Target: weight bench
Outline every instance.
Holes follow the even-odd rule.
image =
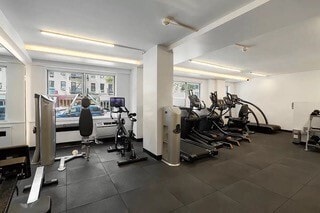
[[[30,161],[29,154],[29,150],[28,146],[24,145],[23,146],[19,146],[4,148],[0,148],[0,178],[1,182],[0,187],[0,212],[10,212],[14,213],[19,212],[23,213],[44,212],[51,212],[51,198],[48,196],[39,198],[41,189],[40,187],[59,183],[57,179],[53,179],[47,182],[45,181],[44,174],[44,167],[42,166],[38,167],[35,174],[32,185],[25,187],[24,191],[30,189],[29,197],[28,198],[27,203],[20,203],[14,204],[10,206],[11,199],[15,190],[18,190],[17,185],[18,180],[29,178],[31,175]]]

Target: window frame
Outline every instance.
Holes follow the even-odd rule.
[[[67,82],[65,81],[60,81],[60,90],[62,91],[66,91],[67,86]],[[64,87],[63,85],[64,82]]]
[[[104,93],[105,89],[105,84],[104,83],[100,83],[100,93]]]
[[[5,88],[4,97],[5,97],[4,100],[0,100],[1,104],[1,106],[4,106],[4,118],[2,119],[0,119],[0,123],[3,123],[8,121],[7,106],[7,66],[0,65],[1,72],[5,72],[5,86],[4,84]],[[1,87],[1,91],[3,88],[3,83],[1,82],[2,83]]]
[[[94,93],[96,92],[96,83],[92,83],[91,81],[90,86],[90,91]]]

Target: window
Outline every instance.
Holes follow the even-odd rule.
[[[200,99],[200,84],[198,83],[187,83],[187,88],[188,92],[191,91],[193,91],[193,94],[197,95]]]
[[[79,109],[81,109],[80,104],[81,99],[80,97],[74,100],[78,94],[84,94],[89,95],[92,99],[90,109],[92,112],[93,116],[98,116],[104,115],[104,109],[109,109],[109,102],[110,96],[114,96],[115,86],[115,76],[109,75],[94,74],[90,74],[78,72],[65,72],[48,70],[48,77],[47,82],[48,88],[48,94],[53,97],[56,101],[56,118],[73,117],[78,117],[80,113]],[[71,102],[73,104],[71,107]]]
[[[6,108],[6,68],[4,67],[0,67],[0,120],[5,120],[6,114],[5,116]]]
[[[114,95],[114,91],[113,88],[114,90],[114,85],[112,84],[108,84],[108,94],[110,95]]]
[[[186,98],[187,96],[185,90],[185,86],[184,88],[185,83],[183,82],[174,82],[173,85],[173,105],[176,106],[186,106]]]
[[[96,84],[95,83],[91,83],[91,92],[95,92],[95,88]]]
[[[50,88],[54,88],[54,81],[49,81],[49,86]]]
[[[179,106],[188,107],[190,103],[189,100],[188,95],[189,97],[189,91],[193,91],[193,94],[197,95],[200,99],[200,83],[182,82],[174,82],[173,85],[173,105],[175,106]]]
[[[105,84],[104,83],[100,83],[100,92],[103,93],[104,93],[104,86]]]
[[[66,81],[62,81],[60,82],[61,84],[60,88],[62,91],[66,91]]]

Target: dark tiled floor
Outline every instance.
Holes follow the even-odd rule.
[[[302,146],[292,145],[290,133],[281,133],[273,135],[256,134],[251,136],[253,143],[242,143],[240,147],[236,147],[232,150],[220,149],[217,158],[206,159],[190,164],[182,163],[180,167],[169,167],[164,164],[149,157],[148,161],[136,163],[119,168],[115,162],[121,157],[116,153],[107,153],[107,147],[111,144],[95,145],[92,149],[92,156],[89,162],[82,159],[76,159],[67,163],[67,169],[63,172],[57,172],[58,162],[46,168],[46,179],[59,178],[59,186],[51,186],[42,190],[42,195],[48,195],[52,197],[53,205],[53,212],[173,212],[281,212],[320,212],[320,153],[304,151]],[[57,156],[70,154],[75,147],[71,147],[57,150]],[[26,194],[21,193],[19,197],[14,197],[13,202],[25,202],[27,198]],[[32,178],[18,182],[19,188],[31,183]],[[141,155],[146,155],[142,150],[141,143],[135,143],[136,150]]]

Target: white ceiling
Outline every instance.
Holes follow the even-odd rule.
[[[237,45],[231,45],[213,52],[209,53],[197,58],[199,60],[215,62],[219,64],[224,64],[242,69],[245,73],[249,71],[268,74],[278,74],[316,70],[320,70],[320,16],[309,20],[276,30],[276,31],[264,34],[255,38],[243,41],[240,43],[251,45],[255,45],[247,51],[243,53]],[[187,62],[186,62],[187,66],[193,66]]]
[[[264,73],[270,75],[315,70],[320,70],[320,28],[319,24],[320,10],[320,1],[316,0],[308,0],[304,1],[296,0],[272,0],[257,8],[230,21],[204,34],[189,40],[174,49],[176,64],[180,66],[185,67],[242,76],[251,78],[256,76],[248,74],[243,74],[249,72]],[[235,67],[244,71],[244,73],[236,73],[229,71],[212,68],[201,65],[197,65],[187,62],[189,58],[203,61],[207,61],[214,64],[224,65],[228,67]],[[234,43],[239,43],[254,46],[245,53],[241,52],[241,48],[237,47]]]
[[[44,29],[80,35],[113,42],[119,44],[148,50],[153,46],[159,44],[169,44],[187,35],[191,32],[183,28],[170,26],[165,27],[161,23],[161,18],[168,16],[173,16],[177,19],[197,28],[201,28],[216,19],[244,5],[253,0],[239,0],[235,1],[215,0],[199,0],[195,1],[181,0],[129,0],[125,1],[113,0],[79,0],[75,1],[55,0],[31,0],[27,1],[23,0],[0,0],[0,8],[26,44],[31,44],[44,45],[116,56],[127,57],[134,59],[141,59],[143,55],[139,52],[120,48],[109,48],[99,47],[88,44],[81,44],[67,40],[62,40],[43,36],[39,32],[40,29]],[[33,58],[37,57],[37,54],[30,53]]]
[[[4,47],[0,44],[0,62],[1,60],[1,56],[12,56],[12,54]]]
[[[72,1],[58,0],[54,1],[46,0],[0,0],[0,9],[4,14],[26,44],[49,46],[93,53],[142,60],[142,52],[117,47],[113,48],[103,47],[50,37],[46,37],[39,32],[40,29],[69,33],[112,42],[119,44],[147,50],[158,44],[173,47],[175,65],[190,68],[232,74],[236,73],[223,70],[212,69],[189,63],[189,59],[200,59],[227,66],[239,67],[246,72],[251,71],[272,74],[306,71],[320,69],[320,29],[320,0],[314,0],[196,0],[121,0],[82,0]],[[29,51],[30,56],[34,59],[38,59],[124,68],[132,68],[134,65],[116,64],[109,65],[100,61],[88,60]],[[172,16],[178,20],[201,30],[195,33],[177,26],[165,26],[161,25],[161,17]],[[245,53],[241,52],[233,43],[251,44],[256,45]],[[253,77],[242,73],[237,75]],[[221,20],[227,20],[226,16],[230,18],[222,24]],[[215,25],[207,31],[202,30]],[[209,76],[192,76],[206,78]],[[249,9],[250,5],[257,5]]]

